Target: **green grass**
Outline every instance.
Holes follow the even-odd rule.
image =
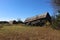
[[[19,24],[20,25],[16,25],[6,26],[4,24],[2,28],[0,28],[0,40],[60,40],[60,30],[55,30],[51,28],[49,27],[51,26],[43,27],[39,27],[33,26],[35,27],[31,26],[27,26]]]

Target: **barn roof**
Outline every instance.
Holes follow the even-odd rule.
[[[45,18],[47,15],[48,14],[50,13],[46,12],[41,15],[40,14],[32,17],[27,18],[25,21],[26,22],[35,20],[43,18]]]

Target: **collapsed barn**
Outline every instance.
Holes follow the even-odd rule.
[[[46,24],[51,24],[51,17],[47,11],[45,14],[41,15],[37,15],[33,17],[28,18],[23,22],[27,25],[31,25],[38,26],[42,26]]]

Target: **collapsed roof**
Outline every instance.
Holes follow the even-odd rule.
[[[41,15],[37,15],[26,19],[25,22],[27,22],[39,19],[44,18],[46,18],[47,14],[50,14],[47,12]]]

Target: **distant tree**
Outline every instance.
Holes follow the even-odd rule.
[[[15,20],[13,20],[13,24],[16,24],[18,22]]]
[[[23,23],[24,22],[20,19],[19,18],[17,22],[19,23]]]
[[[18,23],[24,23],[20,20],[18,20]]]

